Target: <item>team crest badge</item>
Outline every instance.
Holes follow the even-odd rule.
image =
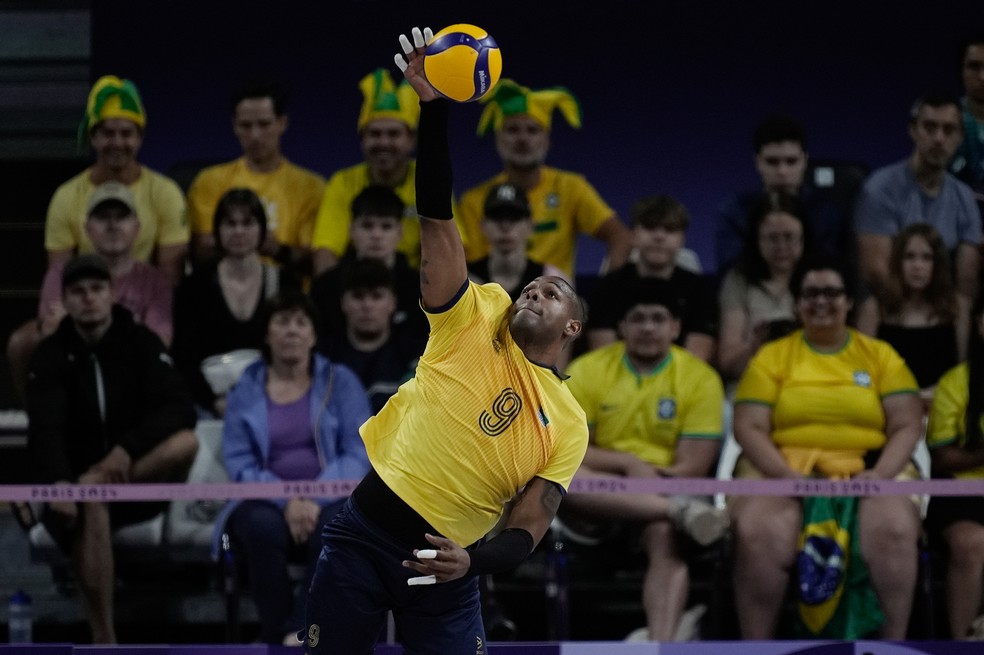
[[[671,398],[664,398],[659,400],[658,407],[658,417],[665,420],[674,418],[676,414],[676,406],[675,401]]]
[[[854,372],[853,376],[854,382],[857,386],[864,388],[870,388],[872,383],[870,374],[867,371],[859,370]]]

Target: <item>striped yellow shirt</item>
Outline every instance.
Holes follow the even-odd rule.
[[[511,299],[498,284],[477,285],[469,281],[452,307],[428,315],[432,332],[414,378],[405,384],[361,430],[371,462],[386,484],[436,529],[460,545],[469,545],[485,535],[501,517],[503,504],[533,477],[541,477],[567,488],[584,455],[588,438],[585,414],[554,370],[529,362],[507,329]]]

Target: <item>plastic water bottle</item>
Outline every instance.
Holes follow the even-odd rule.
[[[9,603],[8,627],[9,631],[9,643],[16,643],[23,644],[33,642],[33,623],[31,599],[23,590],[18,589],[11,597]]]

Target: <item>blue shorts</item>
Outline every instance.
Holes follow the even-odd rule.
[[[470,575],[450,582],[410,587],[406,580],[419,574],[401,565],[403,560],[412,558],[412,548],[402,544],[364,517],[351,497],[345,505],[325,527],[322,551],[311,583],[307,605],[305,650],[312,655],[371,655],[385,627],[387,611],[392,610],[398,639],[403,646],[405,655],[486,655],[486,639],[481,614],[478,577]]]

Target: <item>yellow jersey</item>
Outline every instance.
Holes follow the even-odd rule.
[[[499,520],[504,504],[535,476],[556,483],[566,490],[585,453],[588,437],[585,415],[556,370],[529,362],[509,332],[511,299],[499,285],[467,283],[452,306],[427,313],[432,332],[413,379],[403,384],[385,406],[362,426],[361,433],[374,469],[395,493],[441,533],[464,547],[484,536]]]
[[[930,450],[952,444],[963,446],[967,437],[966,422],[966,412],[969,399],[969,365],[965,362],[951,369],[941,377],[936,387],[929,416],[926,441]],[[955,478],[984,479],[984,466],[953,473]],[[979,420],[984,419],[983,415]]]
[[[656,466],[671,466],[674,462],[678,439],[686,438],[720,440],[723,432],[722,413],[724,394],[722,382],[714,369],[685,350],[674,345],[655,370],[645,376],[635,370],[625,351],[624,342],[618,341],[578,357],[567,367],[568,385],[585,412],[590,427],[594,429],[593,444],[602,448],[629,453]]]
[[[778,446],[857,451],[862,452],[880,448],[886,443],[885,420],[882,401],[886,396],[902,393],[918,394],[917,382],[904,361],[888,343],[848,328],[848,336],[842,348],[832,353],[816,351],[801,330],[764,345],[752,359],[739,382],[734,402],[763,404],[772,408],[772,439]]]
[[[349,232],[352,219],[351,206],[354,198],[371,183],[368,166],[365,162],[337,171],[328,180],[317,212],[312,247],[330,250],[339,257],[345,254],[349,243]],[[419,268],[420,252],[420,231],[415,202],[415,162],[411,160],[406,178],[393,189],[404,204],[404,214],[402,224],[402,238],[396,249],[406,255],[411,266]]]
[[[535,187],[527,192],[533,218],[533,232],[528,245],[528,256],[536,262],[554,265],[573,280],[577,234],[594,235],[607,220],[616,216],[615,212],[582,175],[544,166],[539,181]],[[466,246],[466,256],[470,262],[488,255],[489,246],[481,230],[485,199],[492,186],[508,181],[504,172],[463,193],[461,198],[459,228]]]
[[[186,244],[190,237],[185,215],[185,200],[180,188],[173,180],[142,165],[139,179],[129,186],[134,195],[140,227],[133,246],[133,254],[136,259],[152,263],[155,247]],[[50,202],[45,225],[45,248],[49,251],[57,251],[77,249],[79,253],[91,253],[95,249],[84,228],[87,218],[86,209],[89,198],[95,189],[90,177],[91,169],[86,169],[57,188]]]
[[[277,169],[268,173],[251,170],[243,157],[233,161],[205,168],[196,177],[188,191],[188,212],[191,231],[197,234],[212,234],[216,207],[222,196],[231,188],[249,188],[261,198],[267,217],[267,229],[283,245],[298,247],[310,246],[316,217],[323,193],[324,179],[319,175],[283,159]]]

